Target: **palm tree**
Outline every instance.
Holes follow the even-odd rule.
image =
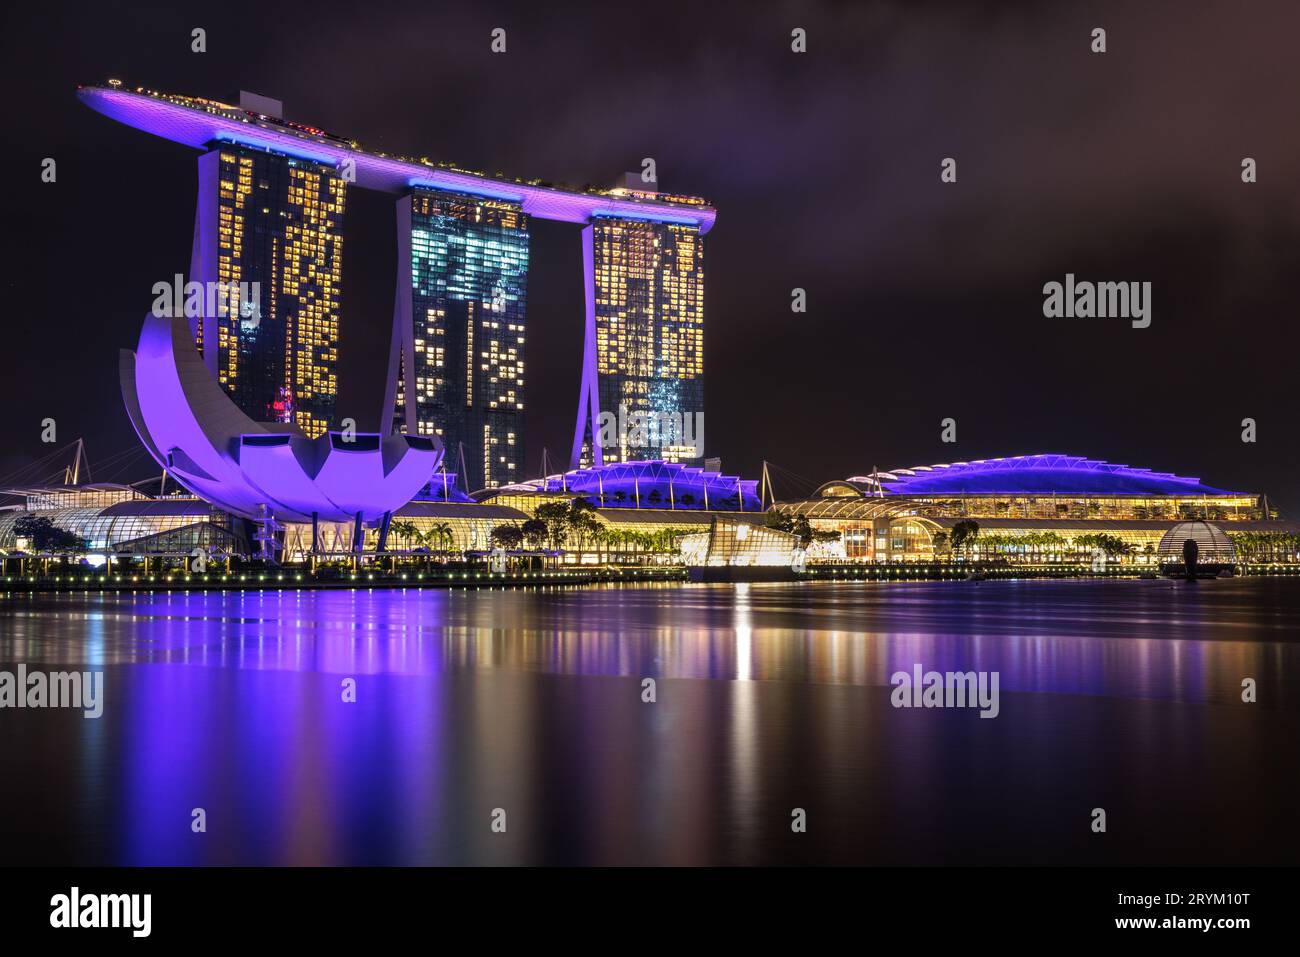
[[[425,532],[423,536],[423,543],[430,548],[445,551],[451,551],[454,544],[454,528],[446,521],[433,524]]]
[[[605,564],[603,550],[609,541],[611,535],[611,531],[607,525],[598,522],[596,527],[591,533],[591,537],[592,543],[596,546],[597,556],[597,564]]]
[[[979,535],[980,529],[976,522],[969,520],[964,520],[956,522],[948,534],[954,553],[961,553],[964,558],[968,558],[970,549]]]
[[[421,533],[418,527],[414,522],[407,520],[398,520],[390,522],[389,534],[409,548],[412,541],[419,541]]]

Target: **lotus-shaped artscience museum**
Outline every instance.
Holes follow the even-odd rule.
[[[313,440],[292,424],[253,422],[227,395],[208,370],[194,345],[186,319],[149,316],[145,321],[136,352],[122,350],[120,362],[121,385],[128,413],[138,434],[153,456],[180,485],[224,510],[244,518],[289,521],[379,521],[412,499],[433,475],[443,458],[443,448],[437,437],[328,432]]]

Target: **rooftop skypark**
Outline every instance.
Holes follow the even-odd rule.
[[[79,86],[78,97],[90,108],[134,128],[196,148],[208,148],[212,143],[231,142],[333,166],[354,164],[356,186],[398,194],[417,186],[464,191],[520,203],[525,213],[545,219],[581,223],[604,216],[692,225],[707,234],[717,214],[703,198],[634,191],[624,188],[564,187],[533,179],[484,174],[447,163],[368,150],[357,141],[311,126],[213,100],[159,92],[141,87],[127,91],[115,80],[107,86]]]

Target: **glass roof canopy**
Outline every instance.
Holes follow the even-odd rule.
[[[844,495],[850,486],[869,496],[894,495],[918,496],[983,494],[988,495],[1173,495],[1182,496],[1247,494],[1228,491],[1203,484],[1199,478],[1181,476],[1076,456],[1048,453],[914,467],[854,477],[822,486],[817,495]]]

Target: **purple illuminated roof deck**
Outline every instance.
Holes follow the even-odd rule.
[[[975,494],[1026,495],[1050,494],[1067,495],[1227,495],[1239,494],[1201,484],[1200,479],[1063,454],[1035,454],[1028,455],[899,469],[866,476],[857,476],[846,480],[869,494],[879,491],[887,495],[952,495]]]
[[[233,142],[338,167],[350,158],[355,164],[357,186],[400,195],[414,186],[472,193],[520,203],[524,212],[542,219],[581,223],[603,216],[677,223],[699,227],[701,234],[710,231],[717,212],[698,198],[680,197],[650,199],[613,191],[581,192],[510,179],[494,179],[476,172],[368,151],[352,140],[215,101],[137,90],[84,86],[76,91],[83,104],[126,125],[196,148],[206,148],[213,142]]]
[[[745,480],[696,467],[659,460],[645,460],[581,468],[493,490],[492,495],[514,492],[542,492],[575,494],[600,507],[671,507],[675,509],[706,509],[716,511],[762,511],[757,480]]]

